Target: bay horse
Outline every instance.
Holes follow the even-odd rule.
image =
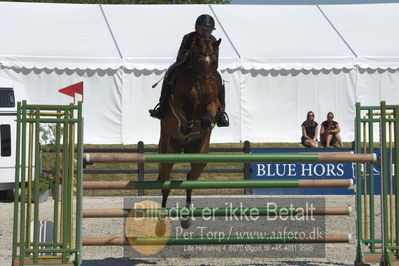
[[[213,128],[216,123],[218,109],[220,104],[218,96],[222,83],[221,76],[217,70],[218,50],[221,40],[215,41],[204,40],[198,37],[194,37],[190,50],[187,55],[186,61],[177,67],[171,79],[171,92],[168,101],[164,117],[161,121],[161,133],[158,148],[158,153],[208,153],[211,134]],[[200,176],[202,170],[206,167],[206,163],[191,163],[191,168],[187,175],[187,180],[197,180]],[[164,181],[169,180],[171,171],[174,163],[160,163],[158,181]],[[166,208],[167,200],[170,190],[161,190],[162,194],[162,208]],[[186,207],[191,208],[191,199],[192,189],[186,189]],[[181,221],[182,228],[188,228],[191,220],[187,217]]]

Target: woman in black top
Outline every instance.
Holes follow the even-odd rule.
[[[307,114],[307,119],[303,122],[301,126],[302,128],[302,135],[301,142],[305,147],[314,148],[318,148],[317,134],[318,130],[318,123],[314,121],[314,114],[311,110]]]
[[[322,123],[320,132],[321,142],[327,149],[328,147],[329,149],[330,145],[334,145],[337,141],[339,145],[338,146],[343,147],[342,141],[339,132],[340,132],[340,128],[339,123],[333,120],[334,116],[335,115],[331,112],[330,111],[327,115],[327,120]]]

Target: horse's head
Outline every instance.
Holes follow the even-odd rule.
[[[198,37],[194,37],[190,51],[190,64],[194,71],[198,73],[205,74],[203,75],[211,74],[217,71],[218,63],[218,48],[221,42],[221,38],[217,41],[204,40]]]
[[[177,76],[175,86],[173,90],[173,99],[171,103],[172,114],[177,118],[179,127],[184,136],[196,134],[203,134],[210,131],[213,127],[216,121],[216,113],[219,105],[218,94],[222,84],[221,76],[217,71],[218,50],[221,40],[217,41],[213,41],[205,40],[195,37],[190,48],[187,64],[182,65],[181,70],[175,75]]]
[[[182,126],[182,130],[185,135],[194,132],[202,131],[207,131],[213,128],[216,118],[216,113],[218,105],[218,93],[220,88],[221,82],[220,76],[217,71],[218,50],[221,40],[216,41],[204,40],[195,36],[190,51],[189,67],[191,75],[193,79],[193,85],[191,90],[183,105],[183,109],[186,119]]]

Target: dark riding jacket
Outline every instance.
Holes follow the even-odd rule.
[[[192,44],[192,42],[195,36],[197,36],[199,37],[198,33],[195,31],[190,33],[189,33],[184,36],[179,49],[176,62],[177,61],[178,62],[185,57],[185,56],[190,49]],[[212,34],[210,37],[211,42],[212,41],[216,41],[216,39]],[[217,50],[217,56],[218,54],[219,50],[218,52]]]

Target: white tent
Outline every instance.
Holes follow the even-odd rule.
[[[120,84],[117,83],[121,76],[120,72],[121,60],[109,30],[98,5],[53,4],[0,2],[0,21],[2,26],[0,30],[1,39],[0,44],[0,77],[17,81],[23,84],[28,90],[29,102],[47,104],[69,104],[72,99],[59,93],[58,89],[83,80],[85,85],[85,96],[84,115],[87,119],[85,121],[85,133],[87,142],[108,143],[120,142],[121,110]]]
[[[399,3],[394,3],[390,4],[356,5],[321,6],[322,9],[341,34],[356,55],[356,66],[358,70],[356,81],[356,100],[366,105],[378,105],[381,100],[385,100],[389,104],[399,104],[399,38],[397,33],[399,26]]]
[[[246,104],[241,106],[242,130],[241,138],[261,142],[266,140],[282,142],[299,141],[301,135],[300,126],[306,115],[307,111],[312,110],[316,115],[316,121],[323,121],[328,111],[334,111],[341,124],[346,125],[342,128],[350,126],[350,131],[344,131],[344,139],[348,139],[352,129],[354,113],[354,85],[351,81],[354,74],[350,71],[353,67],[354,56],[320,12],[315,5],[288,5],[282,6],[270,5],[225,6],[221,5],[213,7],[219,19],[223,22],[223,26],[240,54],[242,64],[241,87],[241,102]]]
[[[30,3],[0,2],[0,10],[1,34],[0,51],[2,63],[7,63],[7,66],[30,69],[94,69],[117,69],[120,65],[120,58],[114,42],[99,7],[94,5],[52,4]]]
[[[398,24],[398,4],[332,5],[239,5],[92,5],[70,4],[20,3],[0,2],[0,20],[4,26],[0,28],[0,77],[19,82],[28,88],[29,101],[35,103],[67,104],[71,100],[66,96],[58,93],[58,89],[83,80],[85,85],[84,105],[85,143],[119,143],[130,144],[142,140],[146,143],[157,143],[159,136],[159,121],[149,117],[148,112],[158,101],[161,85],[152,90],[151,85],[160,79],[175,58],[182,36],[191,31],[196,17],[204,13],[212,15],[216,20],[215,37],[222,38],[219,69],[226,84],[226,102],[231,121],[231,127],[215,129],[211,142],[236,142],[246,140],[264,142],[298,142],[300,138],[300,126],[308,110],[315,111],[318,123],[323,122],[328,111],[333,111],[342,128],[343,141],[353,141],[354,102],[360,101],[364,104],[377,104],[381,100],[386,100],[390,103],[399,103],[399,94],[396,89],[399,79],[398,37],[394,34]]]

